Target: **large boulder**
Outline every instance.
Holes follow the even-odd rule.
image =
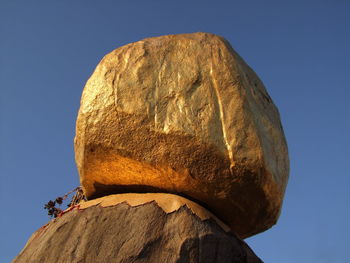
[[[287,147],[278,111],[257,75],[232,48],[227,41],[216,35],[204,33],[173,35],[150,38],[118,48],[104,57],[88,81],[83,92],[77,121],[75,143],[76,160],[82,185],[86,195],[90,199],[113,193],[136,192],[163,192],[174,193],[190,198],[205,206],[225,222],[242,238],[250,236],[270,228],[278,219],[289,172],[289,163]]]
[[[209,218],[202,220],[201,216],[210,213],[197,206],[193,211],[190,201],[175,196],[159,194],[155,196],[133,195],[107,196],[98,201],[93,200],[76,207],[50,222],[32,235],[25,247],[11,263],[119,263],[155,263],[159,262],[174,263],[263,263],[244,242],[231,233],[227,232],[218,225],[216,221]]]

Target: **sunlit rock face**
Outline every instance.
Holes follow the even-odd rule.
[[[76,128],[75,150],[80,179],[86,195],[91,199],[113,193],[138,192],[162,192],[173,193],[187,197],[205,206],[226,223],[240,236],[244,238],[268,229],[275,223],[279,215],[289,172],[289,163],[287,147],[278,111],[256,74],[232,48],[227,41],[216,35],[204,33],[173,35],[150,38],[118,48],[104,57],[88,81],[83,92]]]

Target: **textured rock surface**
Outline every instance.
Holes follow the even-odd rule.
[[[75,143],[76,159],[82,185],[89,199],[113,193],[132,192],[163,192],[176,193],[193,199],[203,204],[233,228],[243,238],[268,229],[275,223],[279,215],[289,171],[289,164],[287,148],[277,109],[257,76],[223,38],[211,34],[197,33],[165,36],[147,39],[118,48],[104,57],[86,84],[82,97],[77,123]]]
[[[50,263],[54,262],[61,263],[102,263],[111,262],[135,263],[140,262],[195,263],[199,262],[204,263],[245,262],[249,263],[262,262],[243,241],[224,231],[214,221],[208,220],[203,221],[185,206],[171,213],[167,214],[154,202],[132,207],[125,203],[107,207],[98,206],[92,206],[82,210],[75,209],[52,221],[47,225],[34,233],[21,253],[14,259],[12,263]]]
[[[208,210],[194,202],[180,196],[172,194],[162,193],[146,193],[142,194],[136,193],[129,193],[125,194],[120,194],[110,195],[84,202],[79,203],[79,209],[84,209],[95,205],[99,205],[105,207],[116,205],[122,203],[126,203],[132,206],[136,206],[151,202],[155,202],[166,213],[171,213],[177,210],[181,207],[185,205],[195,214],[202,220],[211,219],[215,221],[224,231],[229,232],[230,228]]]

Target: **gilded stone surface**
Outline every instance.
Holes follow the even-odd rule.
[[[77,123],[75,143],[76,159],[82,185],[87,196],[93,198],[113,193],[140,192],[162,192],[175,193],[190,198],[207,207],[242,237],[247,237],[265,230],[272,226],[278,218],[289,173],[288,152],[277,109],[256,74],[242,59],[223,38],[211,34],[195,33],[196,34],[173,35],[150,38],[118,48],[104,57],[88,81],[83,92]]]

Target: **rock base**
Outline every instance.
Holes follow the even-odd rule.
[[[193,212],[186,204],[168,214],[155,200],[137,206],[133,206],[125,202],[105,207],[99,204],[79,209],[79,206],[55,219],[34,233],[22,251],[12,262],[17,263],[50,263],[54,262],[104,263],[108,262],[139,263],[153,262],[182,263],[202,262],[215,263],[235,262],[254,263],[262,262],[252,251],[246,243],[231,233],[227,232],[212,218],[202,219]]]

